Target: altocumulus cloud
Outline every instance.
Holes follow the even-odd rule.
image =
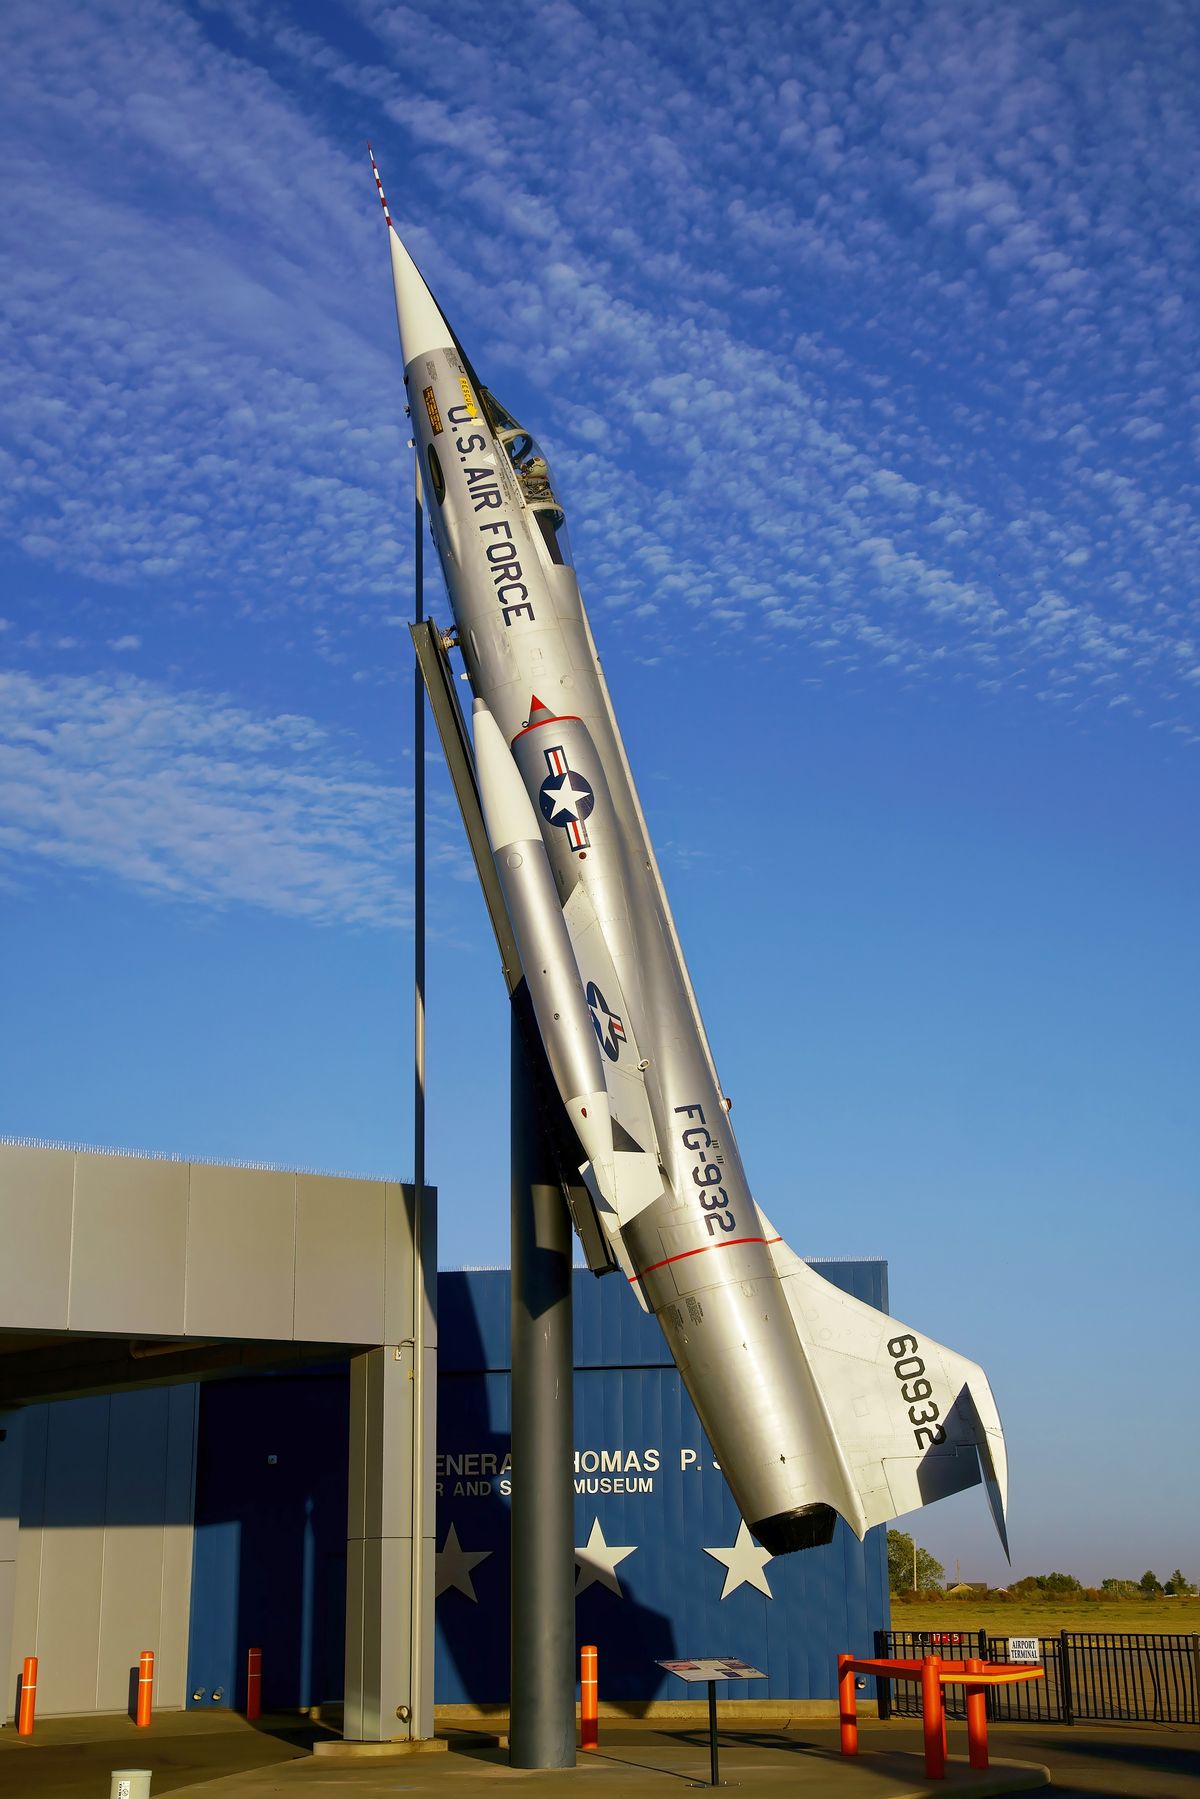
[[[1199,154],[1200,25],[1194,9],[1048,8],[1001,0],[807,0],[745,8],[734,26],[720,0],[697,0],[677,26],[632,0],[526,0],[521,35],[488,9],[363,0],[305,14],[278,2],[99,0],[67,10],[10,0],[5,41],[10,331],[0,350],[9,446],[0,448],[0,528],[43,568],[257,621],[305,614],[314,655],[353,660],[410,565],[395,501],[406,441],[378,211],[358,143],[372,120],[396,216],[478,361],[559,450],[588,600],[616,629],[652,616],[657,652],[736,634],[739,655],[790,655],[837,681],[861,666],[885,666],[896,681],[952,681],[1094,709],[1193,734],[1200,523],[1194,447],[1200,439],[1200,258],[1184,212]],[[72,179],[71,256],[62,255],[64,167]]]
[[[317,921],[389,927],[407,920],[411,795],[344,753],[313,721],[297,716],[258,717],[218,696],[173,693],[138,679],[39,678],[23,673],[2,673],[0,681],[0,867],[11,886],[32,861],[109,875],[164,896],[219,907],[239,902]]]

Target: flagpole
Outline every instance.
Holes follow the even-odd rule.
[[[424,1263],[427,1246],[424,1240],[426,1165],[426,891],[425,694],[420,664],[414,655],[413,703],[414,811],[414,1006],[413,1169],[414,1199],[412,1233],[413,1404],[412,1409],[412,1498],[410,1596],[410,1737],[432,1737],[432,1693],[425,1690],[433,1675],[425,1643],[425,1502],[427,1451],[425,1405],[427,1280]],[[423,622],[423,488],[419,461],[415,461],[414,550],[414,607],[416,624]]]

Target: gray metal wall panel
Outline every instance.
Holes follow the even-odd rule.
[[[4,1698],[10,1717],[16,1668],[26,1653],[39,1656],[39,1714],[126,1710],[131,1672],[143,1647],[156,1650],[156,1705],[163,1707],[184,1705],[192,1555],[196,1387],[137,1391],[25,1409],[25,1446],[16,1612],[10,1647],[15,1668]]]
[[[75,1157],[72,1151],[39,1149],[20,1145],[0,1145],[0,1281],[0,1323],[10,1328],[65,1329],[69,1286],[73,1186]]]
[[[369,1624],[367,1608],[368,1592],[366,1581],[367,1547],[365,1538],[352,1536],[347,1545],[347,1576],[346,1587],[347,1625],[345,1637],[344,1693],[352,1697],[344,1712],[344,1732],[347,1740],[364,1741],[364,1697],[363,1686],[365,1639]]]
[[[71,1329],[138,1335],[181,1335],[184,1330],[184,1307],[188,1185],[188,1164],[128,1157],[80,1155],[77,1160],[69,1319]]]
[[[17,1669],[13,1662],[13,1645],[16,1599],[17,1562],[20,1539],[21,1470],[23,1437],[23,1421],[19,1412],[0,1412],[0,1694],[9,1695],[16,1681]],[[0,1698],[0,1722],[5,1721],[7,1699]]]
[[[299,1340],[376,1344],[385,1341],[385,1213],[383,1184],[330,1177],[302,1175],[297,1178],[295,1334]]]
[[[5,1719],[13,1718],[16,1674],[24,1655],[35,1653],[39,1612],[45,1465],[48,1432],[47,1407],[24,1408],[22,1419],[21,1528],[17,1568],[12,1636],[13,1678],[0,1696]]]
[[[109,1399],[97,1397],[49,1407],[43,1518],[40,1594],[36,1650],[39,1660],[39,1710],[48,1714],[91,1710],[96,1704],[106,1494]]]
[[[288,1339],[293,1336],[294,1306],[296,1178],[294,1173],[191,1164],[188,1208],[186,1331],[196,1336]]]
[[[415,1202],[412,1189],[407,1194],[403,1185],[389,1181],[384,1190],[385,1248],[384,1342],[394,1345],[412,1336],[412,1318],[410,1261],[406,1253],[412,1241],[411,1215],[408,1209]]]
[[[113,1395],[110,1402],[99,1637],[95,1705],[102,1711],[120,1711],[129,1701],[129,1671],[143,1649],[158,1650],[162,1579],[163,1504],[167,1442],[168,1395],[166,1389]]]
[[[404,1190],[397,1184],[0,1143],[0,1329],[69,1330],[92,1334],[379,1344],[412,1334],[402,1323],[408,1288],[403,1278]]]
[[[394,1345],[412,1336],[411,1274],[413,1250],[411,1209],[414,1203],[415,1189],[409,1184],[389,1182],[384,1185],[385,1249],[385,1285],[383,1343]],[[427,1185],[424,1213],[422,1219],[423,1258],[433,1286],[425,1295],[424,1320],[424,1342],[433,1349],[437,1344],[438,1277],[437,1270],[437,1189]]]

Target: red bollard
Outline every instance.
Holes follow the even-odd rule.
[[[249,1648],[247,1658],[247,1691],[245,1716],[248,1721],[259,1720],[261,1712],[262,1649],[258,1648]]]
[[[38,1658],[34,1656],[24,1657],[21,1681],[18,1717],[18,1736],[28,1736],[33,1734],[35,1717],[38,1663]]]
[[[945,1745],[945,1722],[940,1677],[941,1659],[935,1655],[923,1659],[921,1679],[926,1778],[940,1779],[945,1777],[946,1750]]]
[[[972,1687],[969,1682],[966,1686],[966,1713],[968,1740],[969,1764],[972,1769],[986,1769],[989,1765],[987,1732],[986,1690],[981,1686]],[[983,1663],[978,1659],[969,1659],[965,1665],[967,1675],[982,1673]]]
[[[598,1728],[598,1652],[596,1646],[583,1646],[581,1650],[581,1749],[586,1751],[597,1750],[599,1745]]]
[[[140,1653],[136,1713],[136,1726],[147,1727],[151,1723],[152,1711],[154,1669],[154,1651],[146,1650]]]
[[[838,1678],[841,1754],[846,1755],[856,1755],[858,1750],[857,1711],[856,1706],[856,1676],[853,1657],[848,1654],[838,1654]]]

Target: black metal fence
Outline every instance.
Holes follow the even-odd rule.
[[[1074,1724],[1078,1719],[1200,1724],[1200,1636],[1183,1634],[1062,1632],[1055,1636],[1037,1638],[1045,1679],[990,1689],[987,1699],[990,1720]],[[933,1653],[945,1660],[979,1659],[1001,1663],[1009,1660],[1009,1636],[993,1636],[985,1630],[943,1629],[927,1631],[876,1632],[875,1656],[920,1659]],[[919,1680],[877,1681],[880,1717],[921,1715],[921,1693]],[[946,1710],[951,1717],[965,1716],[965,1696],[961,1687],[946,1687]]]

